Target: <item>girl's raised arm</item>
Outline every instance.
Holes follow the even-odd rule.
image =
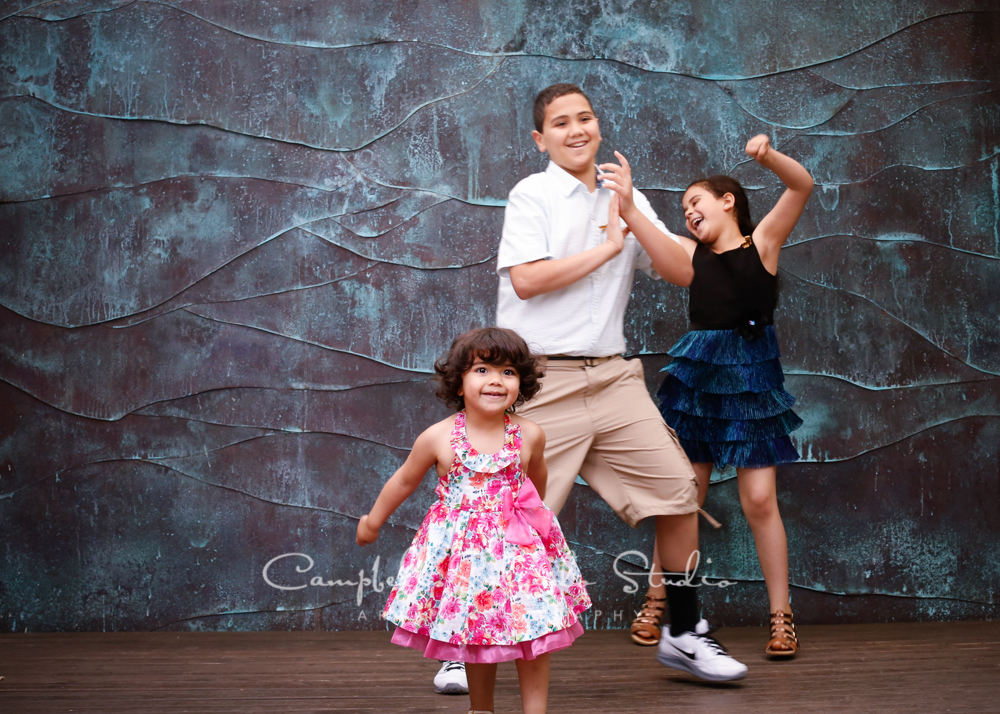
[[[357,543],[363,546],[375,541],[381,527],[398,507],[417,489],[428,470],[438,462],[438,453],[440,424],[436,424],[420,434],[404,464],[396,471],[383,488],[370,512],[359,519],[356,537]]]
[[[763,134],[752,137],[746,146],[746,153],[760,164],[774,173],[787,187],[772,210],[760,221],[753,235],[765,266],[772,262],[775,272],[777,267],[777,253],[789,236],[801,214],[811,193],[814,183],[812,177],[802,165],[793,159],[770,147],[769,138]]]
[[[659,229],[636,205],[634,199],[630,164],[621,153],[614,151],[622,165],[609,163],[601,164],[603,186],[615,192],[617,201],[613,198],[609,205],[608,238],[612,238],[611,227],[618,225],[618,217],[623,218],[631,231],[651,259],[654,269],[666,281],[682,287],[689,286],[694,276],[690,253]]]

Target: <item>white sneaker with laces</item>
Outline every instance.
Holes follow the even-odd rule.
[[[730,681],[743,678],[747,672],[747,667],[727,654],[724,648],[713,638],[705,634],[689,632],[683,633],[676,637],[671,636],[668,628],[664,628],[661,634],[657,658],[660,663],[666,666],[686,671],[702,679],[713,681]],[[701,620],[698,629],[702,629]],[[707,631],[707,621],[704,628]]]
[[[463,662],[451,661],[443,661],[441,667],[435,676],[433,682],[435,692],[441,694],[469,694],[465,665]]]

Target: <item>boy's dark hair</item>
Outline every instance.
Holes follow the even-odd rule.
[[[572,94],[580,94],[586,99],[593,110],[593,106],[586,94],[577,85],[568,83],[556,83],[542,90],[537,96],[534,103],[533,112],[533,119],[536,131],[542,132],[544,123],[546,109],[554,100],[560,97]]]
[[[698,179],[689,184],[688,188],[696,186],[703,186],[717,198],[721,198],[727,193],[731,193],[735,200],[734,208],[739,228],[743,236],[751,236],[756,226],[751,217],[748,199],[744,189],[738,181],[727,175],[717,175]]]
[[[520,382],[518,398],[511,407],[511,412],[538,393],[543,372],[536,357],[532,355],[525,341],[515,331],[494,327],[488,327],[469,331],[455,338],[448,353],[436,362],[434,367],[439,385],[436,395],[449,406],[460,410],[465,407],[464,398],[458,394],[462,387],[462,378],[477,359],[495,366],[509,364],[519,374]]]

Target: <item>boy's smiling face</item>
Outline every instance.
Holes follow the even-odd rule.
[[[586,184],[593,190],[596,179],[595,161],[597,152],[602,139],[597,119],[587,98],[577,92],[557,97],[547,106],[542,131],[533,131],[532,135],[540,151],[547,152],[553,162]]]

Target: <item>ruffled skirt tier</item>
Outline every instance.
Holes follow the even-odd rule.
[[[777,341],[773,326],[767,326],[761,336],[748,341],[732,330],[696,330],[688,332],[668,352],[675,359],[663,370],[667,374],[658,393],[663,418],[675,431],[689,459],[694,463],[713,463],[719,466],[731,465],[740,468],[757,468],[796,461],[800,458],[788,435],[803,423],[791,408],[795,400],[783,387],[784,380]]]

